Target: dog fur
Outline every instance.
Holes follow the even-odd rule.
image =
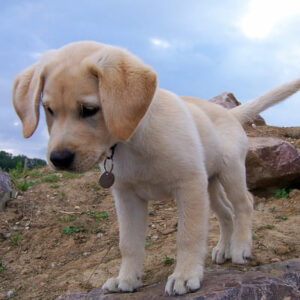
[[[13,105],[22,122],[24,138],[30,137],[38,125],[40,101],[44,107],[50,137],[47,154],[49,165],[57,170],[51,161],[51,153],[70,150],[76,155],[67,170],[73,172],[83,172],[102,162],[109,153],[112,146],[117,143],[114,159],[114,172],[116,179],[112,189],[118,216],[122,261],[118,277],[108,279],[102,289],[111,292],[132,292],[140,286],[145,244],[148,200],[176,198],[178,205],[177,263],[173,274],[169,276],[166,286],[167,295],[182,294],[199,289],[203,275],[208,229],[209,207],[215,212],[220,224],[220,239],[212,253],[212,260],[219,264],[228,259],[237,264],[243,264],[251,254],[252,198],[246,187],[245,163],[248,147],[248,141],[242,125],[270,106],[280,102],[300,89],[300,79],[284,85],[254,100],[230,110],[225,109],[218,105],[192,97],[180,97],[168,91],[158,88],[155,72],[136,57],[122,49],[93,42],[77,42],[47,53],[41,60],[18,75],[13,86]],[[91,116],[82,118],[79,110],[83,108],[100,110]]]

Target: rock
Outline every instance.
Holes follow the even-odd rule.
[[[271,261],[271,262],[275,263],[273,262],[280,262],[281,261],[280,258],[274,257],[276,258],[272,258]]]
[[[289,251],[288,247],[284,246],[280,246],[275,249],[275,253],[279,255],[283,255],[289,252]]]
[[[6,208],[7,201],[11,200],[13,195],[12,196],[13,191],[8,173],[4,172],[0,170],[0,211],[4,211]]]
[[[96,235],[98,239],[101,239],[103,236],[103,234],[101,233],[99,233]]]
[[[283,140],[277,138],[259,137],[249,137],[249,152],[246,160],[247,180],[249,189],[256,189],[270,187],[275,187],[277,188],[289,186],[289,185],[299,183],[300,171],[300,150],[295,148],[293,145]]]
[[[7,297],[9,298],[13,295],[13,291],[11,290],[7,292]]]
[[[225,300],[234,299],[238,300],[251,299],[281,300],[290,297],[290,299],[300,299],[300,294],[299,290],[300,284],[300,259],[277,263],[269,265],[256,267],[246,272],[235,270],[211,270],[206,272],[201,288],[197,292],[188,294],[184,296],[178,297],[171,296],[169,297],[164,294],[164,283],[155,284],[141,288],[138,292],[121,294],[117,293],[113,294],[103,294],[101,288],[97,288],[87,293],[81,292],[61,296],[56,300],[97,300],[129,300],[133,299],[159,300],[164,299],[169,300],[174,299],[197,300]]]
[[[157,235],[153,235],[152,237],[151,235],[151,240],[155,240],[154,241],[158,239],[158,236]]]
[[[295,141],[294,145],[296,148],[300,148],[300,139],[299,139]]]
[[[235,97],[232,93],[227,92],[223,92],[223,93],[208,100],[209,101],[220,105],[228,109],[230,109],[239,105],[241,105],[241,104]],[[259,115],[252,121],[254,122],[249,122],[250,126],[251,125],[253,124],[258,126],[265,125],[266,125],[266,123],[264,119]]]

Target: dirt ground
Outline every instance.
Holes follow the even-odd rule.
[[[112,195],[98,186],[99,173],[96,169],[82,175],[74,175],[66,173],[56,173],[47,168],[30,171],[26,180],[34,185],[8,204],[8,212],[0,212],[0,299],[21,299],[54,299],[64,293],[90,289],[101,286],[109,276],[117,276],[120,260],[120,253],[118,247],[118,228]],[[210,254],[218,239],[218,226],[215,216],[211,213],[210,220],[209,248],[206,263],[207,268],[232,268],[247,269],[253,266],[300,257],[300,241],[299,237],[300,219],[300,190],[295,189],[289,192],[289,198],[276,198],[274,192],[259,197],[255,196],[255,205],[253,227],[253,257],[245,266],[235,266],[228,262],[220,267],[212,264]],[[175,200],[162,200],[150,203],[146,246],[146,257],[143,278],[144,285],[166,280],[175,265],[177,210]],[[295,142],[299,137],[286,136],[279,130],[275,129],[267,135],[287,138]],[[249,134],[263,135],[264,129],[249,129]]]

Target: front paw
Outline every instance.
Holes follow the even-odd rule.
[[[189,292],[193,292],[199,289],[200,287],[200,283],[203,276],[202,275],[190,276],[182,276],[178,274],[174,273],[168,277],[168,280],[165,289],[165,291],[169,296],[174,295],[181,295],[185,294]]]
[[[251,256],[251,243],[243,242],[245,243],[234,244],[234,242],[231,246],[231,250],[232,262],[234,264],[246,264],[247,262],[247,258],[250,258]]]
[[[225,263],[226,260],[231,258],[230,249],[230,244],[228,243],[221,242],[219,241],[216,247],[213,248],[212,253],[212,261],[218,264],[222,264]]]
[[[109,278],[102,287],[102,291],[103,289],[105,293],[122,292],[133,292],[137,290],[141,285],[141,280],[137,278],[135,279],[125,278],[121,278],[117,277],[115,278]]]

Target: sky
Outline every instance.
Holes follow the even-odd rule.
[[[204,99],[209,99],[225,91],[232,92],[240,102],[246,102],[281,84],[300,77],[300,0],[294,0],[214,0],[208,1],[192,0],[25,0],[0,0],[0,149],[15,154],[24,154],[30,157],[45,158],[48,136],[43,113],[38,129],[30,139],[23,139],[20,121],[14,111],[11,100],[11,91],[14,78],[20,71],[34,63],[48,50],[59,48],[69,43],[82,40],[92,40],[125,48],[139,57],[156,70],[160,87],[181,95],[195,96]],[[268,124],[278,126],[300,126],[300,93],[280,104],[271,108],[262,114]]]

